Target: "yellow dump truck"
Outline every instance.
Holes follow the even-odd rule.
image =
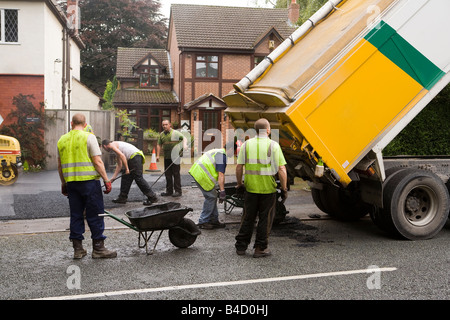
[[[18,169],[21,165],[21,154],[20,145],[18,140],[10,136],[0,135],[0,168],[1,172],[0,177],[0,185],[12,185],[17,181],[18,177]]]
[[[450,38],[446,35],[450,27],[450,0],[334,0],[327,3],[238,83],[234,85],[235,90],[224,97],[229,118],[235,128],[248,129],[261,117],[268,118],[272,128],[278,130],[278,137],[287,161],[289,175],[300,177],[310,183],[313,200],[321,210],[334,217],[345,220],[360,218],[369,214],[376,225],[386,231],[412,240],[432,238],[442,229],[448,218],[450,204],[449,195],[450,157],[384,159],[382,151],[427,105],[450,81]]]

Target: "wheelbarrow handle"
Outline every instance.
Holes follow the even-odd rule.
[[[99,215],[102,216],[108,216],[119,222],[132,229],[139,232],[139,229],[134,226],[121,218],[120,218],[109,212],[105,210],[104,209],[104,214]]]

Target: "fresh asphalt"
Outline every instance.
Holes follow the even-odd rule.
[[[69,206],[67,198],[61,194],[59,177],[57,171],[48,171],[25,173],[21,172],[16,183],[10,186],[0,186],[0,220],[36,219],[47,218],[69,217]],[[104,195],[105,211],[122,206],[111,201],[118,196],[120,188],[120,178],[113,183],[113,189],[111,193]],[[134,203],[142,203],[144,197],[138,188],[134,182],[129,194],[129,202]],[[152,188],[159,195],[165,189],[165,178],[163,175]],[[151,186],[163,172],[147,172],[144,176]],[[188,187],[192,185],[192,177],[188,174],[182,174],[182,187]],[[109,173],[110,178],[113,173]]]
[[[250,248],[245,256],[237,256],[234,249],[234,238],[238,231],[241,208],[236,208],[227,216],[219,207],[220,219],[228,225],[223,229],[203,231],[192,246],[186,249],[178,249],[171,244],[165,231],[153,255],[146,255],[145,249],[138,248],[138,233],[109,218],[105,218],[107,240],[106,246],[119,252],[116,259],[98,261],[90,257],[91,243],[86,239],[85,244],[89,254],[79,262],[71,258],[73,253],[68,237],[68,200],[60,192],[59,178],[56,171],[45,171],[37,173],[22,173],[14,186],[0,186],[0,267],[2,279],[0,283],[0,300],[49,298],[54,299],[124,299],[181,300],[174,308],[164,310],[164,305],[158,302],[148,306],[180,316],[185,308],[205,306],[208,300],[223,300],[213,304],[225,311],[225,303],[247,306],[265,301],[324,299],[338,300],[419,299],[449,300],[448,274],[450,227],[446,227],[433,239],[425,241],[401,241],[387,237],[367,217],[355,223],[341,223],[328,218],[317,209],[305,184],[297,183],[292,187],[286,204],[289,214],[286,222],[272,229],[270,245],[274,255],[263,259],[252,259]],[[186,216],[197,223],[203,201],[202,193],[193,186],[191,177],[183,169],[182,174],[183,197],[179,198],[161,198],[161,201],[175,201],[194,209]],[[120,180],[113,183],[113,191],[104,197],[106,210],[121,216],[127,210],[142,206],[142,195],[134,184],[130,191],[130,202],[125,205],[118,205],[111,202],[119,193]],[[143,176],[152,185],[162,172],[148,172]],[[166,178],[162,177],[153,187],[157,195],[164,190]],[[235,182],[232,167],[226,176],[227,182]],[[287,305],[292,313],[298,309],[297,303]],[[379,273],[371,273],[366,270],[379,267]],[[279,310],[269,304],[269,314]],[[88,228],[84,237],[89,238]]]

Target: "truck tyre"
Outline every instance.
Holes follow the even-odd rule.
[[[449,212],[449,192],[441,179],[435,174],[429,171],[414,169],[406,169],[397,172],[386,184],[383,193],[383,201],[384,207],[382,212],[386,230],[392,230],[402,237],[411,240],[420,240],[433,238],[443,227],[447,220]]]
[[[324,185],[322,190],[317,190],[320,196],[320,202],[314,198],[317,198],[317,191],[313,198],[316,204],[322,211],[339,220],[346,221],[355,221],[369,214],[371,206],[362,202],[358,191],[357,186],[351,186],[347,189],[340,188],[330,185]]]
[[[391,235],[397,235],[395,227],[392,223],[392,221],[389,215],[385,213],[383,208],[376,207],[370,212],[370,216],[375,225],[383,231]],[[394,176],[398,173],[402,171],[408,169],[404,167],[393,167],[385,170],[386,178],[383,184],[383,191],[385,187]]]
[[[322,201],[322,196],[323,198],[322,192],[324,190],[317,189],[315,188],[311,188],[311,192],[312,198],[317,207],[323,212],[329,214],[329,213],[326,206]],[[326,186],[323,187],[326,188]]]

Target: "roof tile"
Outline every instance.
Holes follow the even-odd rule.
[[[235,7],[200,5],[172,4],[171,8],[175,31],[177,36],[178,46],[186,48],[236,49],[245,50],[252,50],[256,40],[271,27],[274,27],[285,40],[296,29],[288,24],[288,9],[279,9]]]

